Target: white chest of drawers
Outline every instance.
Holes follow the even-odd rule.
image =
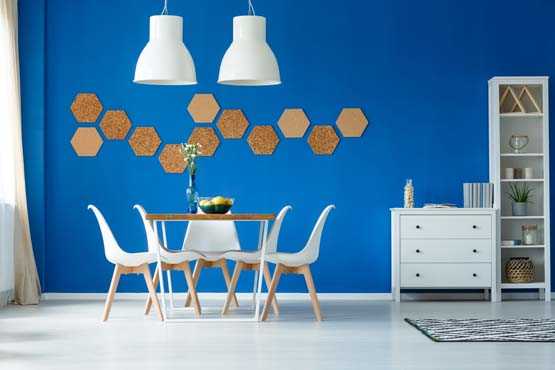
[[[491,301],[497,301],[500,293],[496,274],[498,270],[497,225],[497,213],[496,209],[452,208],[448,209],[394,208],[391,210],[392,244],[392,292],[396,301],[400,301],[401,289],[491,289]]]

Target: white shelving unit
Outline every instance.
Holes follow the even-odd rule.
[[[548,77],[494,77],[489,82],[489,164],[490,182],[494,183],[494,206],[499,209],[498,232],[497,265],[499,280],[498,284],[501,289],[527,289],[538,290],[540,296],[547,301],[551,300],[550,267],[550,227],[549,186],[549,142]],[[528,283],[509,283],[505,277],[505,263],[512,257],[528,257],[533,261],[535,268],[535,281]],[[528,216],[512,216],[511,202],[506,193],[511,185],[527,186],[533,189],[533,203],[528,205]],[[502,246],[500,240],[522,240],[522,224],[536,224],[538,228],[538,241],[536,245]],[[534,178],[528,179],[504,179],[505,168],[529,168],[533,168]],[[514,134],[529,136],[529,143],[520,153],[516,153],[509,145],[509,138]]]

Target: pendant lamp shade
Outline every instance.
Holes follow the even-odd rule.
[[[227,85],[246,86],[257,86],[276,85],[281,83],[279,68],[276,58],[266,41],[266,18],[261,16],[247,15],[249,16],[238,16],[233,18],[233,41],[223,57],[220,67],[219,74],[218,83]]]
[[[150,23],[149,40],[139,57],[136,66],[134,80],[133,82],[141,84],[160,85],[192,85],[197,83],[194,62],[191,55],[183,43],[183,17],[166,15],[150,16]]]

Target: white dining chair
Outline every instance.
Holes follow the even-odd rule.
[[[259,271],[261,252],[259,249],[252,251],[231,251],[224,254],[225,258],[233,261],[236,263],[227,296],[222,311],[222,315],[228,312],[231,300],[235,292],[238,280],[240,275],[243,270]],[[282,208],[276,217],[269,234],[267,238],[265,254],[268,255],[276,252],[280,232],[283,220],[288,212],[292,207],[288,205]],[[268,288],[270,287],[271,277],[267,262],[264,262],[264,279]],[[275,314],[279,316],[279,307],[275,298],[272,302],[272,307]]]
[[[235,223],[232,221],[216,221],[189,221],[182,247],[183,251],[192,250],[202,253],[203,257],[198,259],[195,265],[193,273],[193,284],[196,289],[202,269],[207,268],[221,268],[226,287],[229,291],[231,280],[226,260],[223,255],[225,252],[241,250]],[[189,306],[191,301],[191,296],[188,292],[186,299],[185,306]],[[238,300],[234,293],[233,298],[234,305],[238,306]]]
[[[157,233],[153,228],[151,224],[146,218],[146,211],[141,205],[137,204],[132,207],[139,212],[145,229],[148,245],[149,252],[157,254],[159,249],[160,253],[161,266],[157,265],[153,281],[153,284],[156,290],[159,283],[160,268],[162,268],[162,272],[166,271],[168,275],[168,281],[170,289],[170,303],[173,307],[173,291],[171,285],[171,271],[183,271],[189,291],[192,297],[192,301],[196,316],[200,318],[201,312],[201,308],[194,284],[189,262],[197,260],[203,256],[195,251],[172,251],[160,245]],[[145,314],[149,314],[152,302],[152,299],[148,296],[145,308]]]
[[[327,218],[331,210],[336,207],[333,205],[329,205],[321,213],[316,223],[304,248],[300,251],[295,253],[278,252],[267,255],[267,260],[276,265],[265,303],[262,315],[262,322],[267,319],[269,311],[269,307],[274,299],[278,283],[282,274],[299,274],[303,275],[308,289],[312,304],[314,313],[317,321],[322,321],[322,314],[310,268],[310,266],[318,259],[322,233]]]
[[[101,233],[103,241],[105,256],[108,261],[115,265],[114,271],[104,309],[102,321],[106,321],[108,319],[119,281],[121,275],[134,273],[135,274],[142,274],[148,289],[149,296],[154,303],[157,312],[161,320],[164,320],[161,309],[155,290],[149,268],[149,264],[155,262],[157,258],[155,254],[150,252],[128,253],[121,249],[101,212],[93,205],[89,205],[88,209],[92,211],[96,217]]]

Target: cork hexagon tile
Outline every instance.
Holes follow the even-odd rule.
[[[75,152],[78,156],[89,157],[95,157],[100,149],[103,143],[102,139],[96,128],[92,127],[79,127],[75,132],[71,140],[71,144]]]
[[[242,138],[249,124],[249,123],[242,111],[239,109],[225,109],[220,116],[217,125],[222,135],[226,139],[238,139]]]
[[[310,124],[308,119],[306,115],[302,109],[285,109],[280,118],[278,122],[278,125],[283,134],[287,138],[302,138]]]
[[[339,115],[337,119],[336,124],[344,137],[361,137],[368,124],[368,120],[360,108],[343,108]]]
[[[336,133],[335,129],[330,125],[320,125],[314,127],[311,132],[308,138],[308,143],[312,150],[314,154],[321,155],[331,155],[335,150],[339,142],[339,138]]]
[[[134,131],[130,138],[128,142],[136,156],[153,156],[156,152],[159,146],[160,146],[161,140],[154,127],[137,127]]]
[[[254,154],[259,155],[272,155],[279,142],[279,138],[271,125],[260,125],[254,127],[248,137],[248,143],[252,150]]]
[[[97,119],[103,108],[101,103],[96,94],[92,93],[80,93],[76,95],[76,96],[71,105],[71,111],[77,122],[82,123],[94,123]]]
[[[213,122],[220,108],[218,103],[213,95],[214,94],[206,94],[198,93],[193,96],[188,106],[188,111],[192,118],[195,123],[209,123]]]
[[[173,173],[180,174],[184,172],[186,168],[187,164],[183,157],[180,144],[165,144],[158,158],[160,163],[162,167],[166,173]]]
[[[214,154],[220,143],[220,141],[215,132],[213,128],[198,127],[193,130],[188,140],[188,144],[196,143],[200,145],[199,155],[204,156],[211,156]]]
[[[108,139],[113,140],[124,140],[131,126],[131,123],[125,111],[121,110],[108,110],[104,115],[101,121],[100,126],[104,134]]]

